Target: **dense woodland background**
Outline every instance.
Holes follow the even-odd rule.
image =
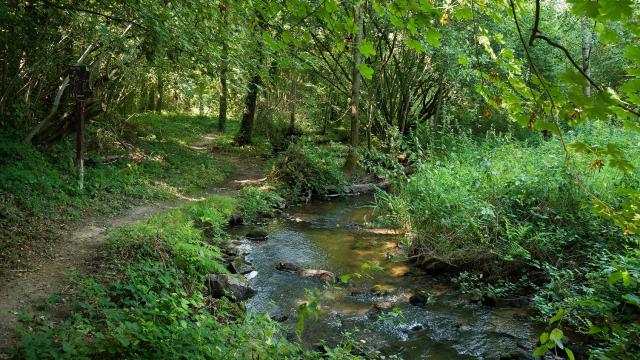
[[[0,3],[0,235],[4,268],[15,267],[23,258],[42,256],[61,234],[60,224],[76,223],[87,210],[110,214],[137,202],[165,199],[201,191],[233,167],[215,156],[204,156],[185,147],[209,132],[221,135],[209,151],[250,154],[273,161],[271,180],[280,196],[291,204],[342,191],[349,182],[375,177],[391,182],[391,191],[375,197],[381,223],[403,229],[411,257],[427,270],[450,273],[461,289],[487,305],[515,294],[531,296],[536,318],[547,326],[535,355],[551,350],[568,357],[634,358],[640,355],[640,254],[639,245],[640,208],[640,4],[633,0],[547,0],[543,1],[427,0],[364,1],[360,0],[201,1],[136,0],[118,1],[7,0]],[[87,302],[74,322],[61,325],[64,331],[33,325],[17,351],[26,358],[45,348],[50,356],[138,356],[168,352],[189,356],[194,323],[211,330],[209,340],[195,343],[232,347],[219,327],[233,326],[238,337],[237,353],[298,357],[300,349],[290,342],[248,346],[255,328],[276,332],[268,320],[238,323],[217,321],[232,312],[231,318],[243,318],[233,310],[213,318],[193,292],[181,294],[199,311],[196,315],[170,310],[164,329],[147,338],[138,333],[145,312],[128,319],[117,302]],[[84,190],[77,189],[73,164],[75,107],[69,91],[68,67],[75,64],[89,67],[93,94],[86,103],[87,133],[87,178]],[[180,233],[165,250],[179,258],[166,276],[179,283],[196,283],[211,264],[187,265],[192,257],[181,258]],[[129,271],[130,279],[151,279],[159,267],[154,252],[130,256],[147,264]],[[248,197],[267,208],[274,197],[256,193]],[[145,241],[144,230],[139,233],[115,236],[121,241]],[[95,283],[92,289],[106,298],[113,288]],[[115,313],[128,328],[117,328],[107,319]],[[172,329],[179,320],[188,323],[177,336]],[[197,348],[204,357],[214,357],[217,350]],[[86,335],[95,339],[90,345],[82,343]]]

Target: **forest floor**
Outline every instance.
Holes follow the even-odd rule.
[[[48,252],[49,256],[31,259],[20,269],[6,271],[0,278],[0,349],[6,348],[16,341],[14,331],[23,311],[31,311],[47,304],[57,304],[50,310],[50,316],[62,318],[69,313],[69,306],[65,304],[64,297],[71,294],[70,289],[74,274],[90,274],[100,272],[105,254],[104,248],[109,238],[110,229],[142,221],[161,211],[179,206],[187,202],[201,200],[208,196],[216,194],[222,195],[232,193],[245,185],[254,185],[264,181],[265,171],[264,161],[257,157],[221,152],[210,152],[210,146],[218,140],[219,134],[208,134],[188,146],[195,151],[204,152],[220,161],[227,162],[234,165],[234,171],[222,181],[213,183],[201,196],[180,196],[175,200],[163,201],[134,207],[114,216],[95,216],[79,223],[63,235],[62,240],[54,244]]]

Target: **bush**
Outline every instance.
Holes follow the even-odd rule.
[[[558,141],[533,138],[526,142],[491,138],[478,142],[464,139],[449,143],[447,155],[434,156],[434,161],[419,163],[417,173],[399,188],[397,195],[379,194],[377,206],[386,211],[386,219],[407,229],[413,252],[422,255],[423,264],[429,266],[437,262],[457,266],[457,270],[463,270],[456,279],[462,291],[470,294],[477,300],[495,299],[517,293],[533,293],[533,302],[539,313],[537,319],[549,323],[556,337],[567,327],[594,339],[588,355],[599,358],[634,358],[640,351],[637,346],[640,333],[640,254],[637,249],[638,235],[627,235],[608,217],[600,217],[595,205],[600,199],[616,210],[625,204],[627,192],[619,189],[640,189],[638,135],[606,124],[594,123],[582,127],[567,135],[567,142],[585,141],[600,147],[610,143],[622,149],[635,168],[626,174],[611,166],[598,166],[604,162],[618,159],[602,159],[597,153],[571,152],[570,167],[563,157],[563,151]],[[546,342],[540,346],[541,353],[554,346],[555,342]]]
[[[334,193],[342,193],[347,181],[341,169],[344,162],[341,156],[345,151],[344,147],[335,144],[325,147],[305,142],[290,145],[286,152],[279,157],[274,164],[272,177],[283,184],[286,192],[289,197],[295,200]]]
[[[248,220],[256,219],[260,217],[271,217],[275,215],[278,209],[280,209],[284,204],[284,199],[275,192],[267,190],[262,190],[256,187],[249,186],[241,189],[238,196],[240,217],[243,219]]]
[[[30,320],[37,331],[25,331],[15,355],[28,359],[69,359],[116,358],[171,359],[184,358],[207,359],[232,358],[300,358],[304,353],[297,347],[278,337],[277,325],[266,317],[244,317],[240,309],[223,299],[212,305],[202,294],[201,284],[205,283],[200,276],[192,275],[158,261],[145,260],[123,269],[122,277],[109,285],[102,284],[91,278],[85,280],[80,287],[80,300],[72,317],[56,326],[36,318]],[[215,316],[208,309],[215,305]]]

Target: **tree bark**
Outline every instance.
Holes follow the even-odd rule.
[[[228,12],[229,4],[228,0],[224,0],[220,5],[221,22],[220,33],[223,36],[222,41],[222,56],[220,70],[220,76],[219,80],[220,84],[219,109],[218,118],[218,131],[223,132],[225,131],[227,119],[227,106],[228,88],[227,83],[228,61],[228,43],[225,36],[228,26]]]
[[[359,70],[359,65],[361,61],[361,56],[359,48],[363,34],[363,17],[359,6],[356,6],[354,10],[354,23],[357,24],[357,31],[352,48],[353,63],[352,74],[351,105],[351,133],[349,150],[343,170],[348,174],[353,173],[357,166],[357,160],[356,148],[359,142],[359,131],[358,112],[361,78]]]
[[[163,109],[164,95],[163,97],[164,89],[164,82],[161,71],[158,73],[157,92],[157,100],[155,106],[155,111],[160,113]]]
[[[264,55],[261,46],[260,40],[256,38],[257,45],[256,68],[249,84],[245,101],[245,109],[242,117],[239,131],[235,137],[235,143],[240,146],[252,144],[253,129],[254,129],[258,92],[261,80],[259,68],[262,64]],[[258,23],[261,30],[266,29],[266,24],[260,12],[256,10],[256,15],[258,19]]]
[[[291,95],[289,104],[290,106],[289,133],[294,135],[295,131],[295,121],[296,113],[297,81],[297,77],[295,74],[292,76]]]
[[[261,79],[256,69],[256,73],[253,77],[250,83],[245,100],[245,109],[242,117],[239,131],[235,138],[235,143],[238,145],[248,145],[252,144],[252,139],[255,117],[257,102],[258,88]]]
[[[589,19],[586,17],[581,18],[582,32],[582,69],[588,78],[591,76],[590,58],[592,42]],[[587,82],[583,89],[584,94],[588,97],[592,96],[591,95],[591,86],[589,82]]]

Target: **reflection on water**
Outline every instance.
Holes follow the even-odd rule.
[[[358,340],[389,354],[396,354],[408,359],[497,358],[520,347],[530,348],[535,340],[535,333],[530,323],[522,320],[522,309],[492,309],[472,304],[453,289],[408,266],[396,252],[399,235],[387,229],[368,229],[353,225],[364,223],[371,215],[371,209],[366,206],[366,199],[349,198],[288,209],[291,221],[279,220],[265,227],[270,234],[267,242],[252,242],[244,239],[242,249],[248,253],[247,258],[256,268],[259,274],[250,281],[260,291],[247,304],[248,310],[267,311],[275,317],[290,316],[285,324],[293,329],[296,323],[295,314],[297,306],[306,299],[305,289],[319,289],[322,315],[318,320],[307,320],[302,341],[309,346],[325,340],[329,345],[341,342],[343,332],[350,331]],[[317,279],[299,277],[295,273],[276,271],[276,264],[280,261],[293,262],[305,268],[328,270],[338,275],[357,272],[364,262],[381,265],[385,270],[372,273],[372,278],[356,279],[352,288],[324,289]],[[376,302],[378,307],[397,307],[402,310],[402,317],[379,319],[380,310],[373,309]],[[424,307],[409,305],[408,297],[417,292],[427,293],[432,300]],[[253,227],[248,226],[232,230],[240,236]]]

